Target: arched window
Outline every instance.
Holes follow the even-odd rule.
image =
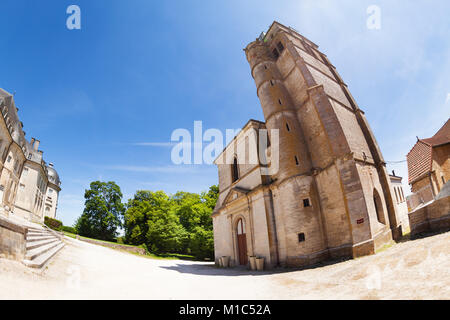
[[[243,219],[239,219],[238,223],[237,224],[237,234],[240,235],[247,233],[245,231],[245,221],[244,223]]]
[[[376,213],[377,217],[377,220],[381,223],[385,224],[385,221],[383,209],[381,198],[376,189],[374,189],[373,194],[373,199]]]
[[[397,187],[394,187],[395,194],[397,202],[397,203],[401,202],[399,200],[397,189]]]
[[[232,170],[232,182],[234,182],[238,180],[239,178],[239,171],[237,157],[235,157],[233,161]]]

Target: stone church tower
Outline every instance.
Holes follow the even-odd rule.
[[[252,166],[215,160],[219,168],[219,199],[213,215],[216,257],[229,256],[235,264],[247,264],[246,256],[253,255],[264,256],[268,267],[279,265],[301,266],[336,257],[355,257],[375,253],[376,249],[400,236],[402,231],[393,200],[389,176],[380,150],[363,112],[358,106],[335,68],[317,46],[294,30],[274,22],[268,31],[244,49],[255,82],[265,119],[265,124],[251,120],[244,128],[244,133],[250,127],[267,128],[270,142],[272,130],[278,130],[279,139],[279,171],[268,177],[263,175],[260,164]],[[243,135],[238,135],[218,158],[225,157],[230,158],[230,151],[237,158],[247,157],[236,152],[233,143],[238,144]]]

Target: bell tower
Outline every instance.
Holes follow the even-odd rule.
[[[251,43],[244,49],[253,76],[269,134],[274,129],[279,131],[279,171],[271,177],[280,253],[286,264],[298,265],[305,261],[321,260],[325,256],[357,256],[373,253],[380,246],[402,234],[392,196],[392,191],[382,154],[362,110],[357,106],[346,85],[326,56],[318,50],[318,46],[293,29],[274,22],[267,32]]]

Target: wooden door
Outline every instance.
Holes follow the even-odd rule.
[[[247,245],[246,241],[245,224],[244,222],[241,218],[238,222],[237,227],[237,236],[239,261],[240,265],[247,265]]]

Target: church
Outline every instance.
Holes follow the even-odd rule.
[[[219,179],[219,197],[212,215],[213,220],[215,259],[217,264],[220,257],[228,256],[231,266],[248,265],[250,256],[263,257],[266,269],[281,266],[298,267],[310,265],[328,259],[357,257],[373,254],[381,247],[401,237],[403,227],[394,200],[394,192],[383,156],[363,111],[358,106],[347,86],[325,54],[319,51],[318,46],[291,28],[274,21],[268,30],[244,49],[264,115],[265,122],[250,120],[216,159]],[[266,155],[254,161],[248,161],[256,153]],[[259,142],[266,139],[268,144],[262,151]]]

